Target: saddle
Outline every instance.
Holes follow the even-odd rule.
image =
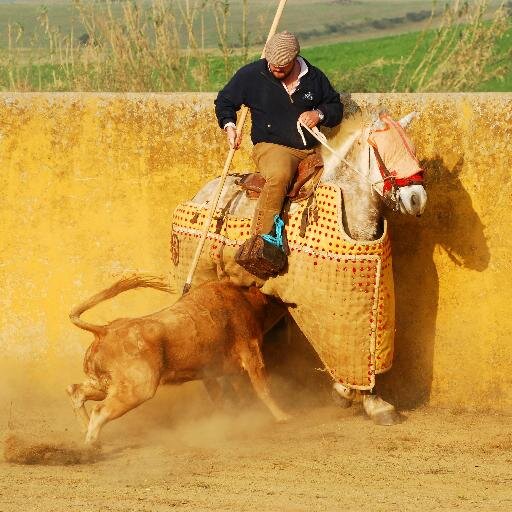
[[[292,181],[287,197],[291,202],[299,202],[309,198],[313,194],[314,190],[320,179],[323,168],[323,161],[320,153],[315,152],[300,162],[296,173]],[[235,182],[243,190],[245,190],[246,194],[249,199],[258,199],[266,180],[260,173],[250,173],[248,174],[241,174]]]
[[[278,247],[269,242],[262,236],[254,235],[239,248],[235,256],[235,261],[246,270],[257,277],[264,280],[277,275],[284,269],[287,263],[288,246],[286,240],[286,234],[284,234],[282,247]],[[294,177],[287,195],[288,204],[305,200],[312,196],[322,174],[323,162],[319,153],[315,152],[301,161]],[[241,189],[245,191],[248,198],[253,199],[258,198],[265,183],[265,178],[258,173],[240,175],[235,182]],[[277,229],[277,221],[273,229]]]

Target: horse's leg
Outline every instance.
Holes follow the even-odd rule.
[[[334,382],[332,390],[331,395],[333,399],[337,405],[343,408],[347,408],[351,406],[356,395],[356,391],[355,390],[345,386],[339,382]]]
[[[395,408],[391,403],[387,402],[374,392],[365,392],[361,392],[362,396],[363,409],[368,417],[376,424],[382,426],[390,426],[395,425],[401,422],[400,417]]]
[[[363,408],[366,414],[375,424],[383,426],[391,426],[400,423],[400,417],[395,408],[391,403],[387,402],[374,392],[366,391],[361,391]],[[332,396],[336,404],[343,408],[347,408],[351,406],[356,395],[356,390],[349,388],[338,382],[333,383]]]

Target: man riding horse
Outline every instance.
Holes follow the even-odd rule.
[[[276,215],[280,215],[287,191],[301,161],[313,154],[318,143],[308,132],[305,136],[305,144],[297,130],[297,120],[311,128],[321,124],[330,127],[338,125],[342,121],[343,109],[339,94],[333,89],[325,74],[299,55],[300,47],[295,35],[286,31],[273,35],[265,47],[265,58],[242,67],[219,93],[215,102],[216,114],[220,127],[225,129],[230,147],[238,148],[241,141],[236,132],[236,113],[244,103],[249,108],[252,116],[251,138],[254,145],[253,158],[258,171],[265,180],[256,207],[251,228],[252,235],[265,235],[272,231]]]
[[[172,247],[175,280],[178,286],[190,287],[192,280],[191,268],[195,269],[200,258],[200,271],[195,274],[194,284],[225,277],[242,286],[258,285],[264,294],[271,295],[290,306],[289,312],[313,346],[333,378],[335,395],[342,406],[349,406],[360,390],[365,413],[378,425],[396,424],[400,419],[393,406],[375,394],[375,376],[392,368],[394,334],[394,297],[390,242],[386,223],[382,216],[381,206],[391,204],[395,211],[416,216],[423,212],[427,198],[422,182],[422,171],[412,142],[404,130],[414,117],[414,112],[396,121],[384,110],[371,119],[362,111],[345,120],[339,131],[323,150],[324,170],[306,197],[287,208],[287,234],[282,240],[279,234],[283,222],[279,217],[284,199],[299,162],[302,171],[305,157],[312,157],[317,143],[308,129],[319,124],[334,126],[342,121],[343,109],[339,97],[323,73],[299,56],[299,45],[295,36],[285,31],[270,39],[265,49],[265,58],[241,68],[219,94],[215,103],[219,125],[226,130],[231,156],[240,143],[239,133],[235,128],[237,111],[243,103],[251,109],[255,164],[260,172],[254,175],[234,175],[210,181],[189,201],[178,206],[173,216]],[[242,180],[261,174],[266,180],[257,203],[243,191],[257,190],[240,186]],[[281,244],[289,249],[286,273],[268,264],[262,276],[258,264],[266,265],[268,255],[280,253],[287,264]],[[217,222],[211,226],[212,210],[207,215],[206,206],[221,183],[225,190],[214,204]],[[257,256],[249,265],[240,265],[240,254],[248,254],[253,247]],[[299,121],[305,128],[305,142],[298,131]],[[204,240],[205,250],[198,254],[198,240]],[[275,225],[275,236],[267,235]]]

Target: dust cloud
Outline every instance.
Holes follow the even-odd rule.
[[[392,428],[379,427],[362,417],[360,403],[348,409],[336,408],[330,401],[328,387],[314,384],[319,372],[308,374],[302,366],[291,377],[272,355],[268,360],[271,373],[271,389],[276,400],[293,418],[287,424],[276,424],[267,409],[248,391],[246,401],[219,410],[213,407],[201,382],[161,387],[154,398],[105,426],[98,450],[87,449],[83,443],[84,436],[64,390],[66,385],[80,380],[81,372],[71,376],[64,371],[49,388],[32,381],[2,389],[2,415],[0,419],[0,441],[3,458],[0,462],[0,511],[7,512],[25,510],[52,512],[63,510],[87,510],[93,512],[196,510],[225,511],[279,510],[288,511],[335,510],[364,510],[369,503],[379,503],[379,510],[407,510],[413,503],[415,510],[511,510],[510,469],[512,458],[509,418],[423,409],[407,413],[407,421]]]
[[[93,462],[99,459],[100,452],[95,449],[89,449],[56,441],[51,443],[38,441],[34,438],[23,437],[13,434],[9,434],[4,441],[4,457],[5,461],[11,463],[32,465],[36,464],[49,465],[64,465],[81,464]]]
[[[213,405],[201,380],[176,386],[160,386],[154,398],[106,425],[100,436],[100,442],[103,446],[102,456],[108,456],[108,448],[114,440],[136,438],[138,443],[165,447],[169,449],[186,447],[201,448],[231,442],[242,441],[264,435],[276,428],[275,421],[256,395],[247,377],[239,396],[227,394],[223,409],[218,409]],[[21,464],[84,464],[97,462],[99,452],[84,452],[84,437],[65,390],[69,384],[81,382],[84,378],[81,358],[70,365],[67,361],[50,369],[41,364],[19,371],[14,365],[2,366],[5,383],[0,389],[0,407],[5,413],[0,421],[0,434],[4,440],[4,460]],[[307,342],[298,338],[292,340],[283,334],[284,325],[280,324],[267,339],[263,347],[272,395],[285,411],[293,416],[301,416],[305,409],[330,404],[330,384],[327,376],[315,368],[322,366]],[[90,401],[85,405],[90,412],[96,402]]]
[[[247,378],[242,399],[226,397],[224,407],[220,409],[213,405],[202,382],[197,381],[175,386],[161,386],[154,398],[105,425],[101,433],[99,446],[94,450],[88,450],[84,443],[85,434],[81,430],[81,426],[73,411],[65,389],[67,384],[80,381],[82,376],[72,378],[62,375],[50,391],[46,386],[30,387],[26,383],[4,388],[1,399],[5,419],[0,426],[5,461],[18,464],[64,465],[96,463],[99,459],[111,456],[111,447],[119,448],[122,439],[127,448],[133,444],[160,447],[171,450],[185,447],[200,449],[236,442],[245,442],[249,439],[267,435],[277,426],[268,409],[259,401]],[[271,388],[276,398],[286,411],[293,415],[299,414],[296,407],[319,400],[318,389],[315,393],[295,392],[293,383],[278,375],[272,375],[270,379]],[[85,404],[89,413],[96,402],[90,401]],[[327,400],[329,395],[323,394],[323,399]]]

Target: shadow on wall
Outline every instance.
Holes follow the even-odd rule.
[[[459,179],[464,163],[462,157],[451,170],[446,167],[441,157],[422,161],[422,166],[425,171],[428,200],[427,209],[421,220],[397,214],[387,216],[391,226],[396,304],[396,322],[395,355],[393,368],[377,381],[382,394],[402,409],[413,408],[427,403],[430,397],[433,374],[433,364],[439,291],[439,279],[433,257],[435,249],[445,251],[454,266],[481,272],[488,267],[490,255],[484,232],[484,226],[473,208],[471,198]]]
[[[402,409],[409,409],[423,405],[429,401],[433,375],[433,364],[439,291],[439,280],[433,257],[437,247],[446,252],[454,266],[462,267],[481,272],[487,268],[490,256],[484,232],[484,226],[473,208],[470,196],[463,186],[459,178],[464,163],[461,158],[452,169],[447,168],[442,157],[421,161],[426,177],[426,187],[429,195],[427,209],[423,217],[418,219],[399,214],[388,214],[392,239],[396,305],[396,324],[395,355],[393,367],[388,373],[378,376],[377,385],[382,395]],[[280,324],[277,329],[268,334],[264,347],[264,353],[267,366],[274,379],[276,397],[285,402],[292,397],[305,405],[325,402],[329,398],[330,380],[328,375],[317,370],[323,366],[311,345],[294,324],[291,336],[287,335],[284,324]]]

